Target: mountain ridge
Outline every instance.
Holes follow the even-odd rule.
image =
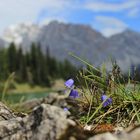
[[[122,69],[125,70],[133,64],[139,64],[140,54],[139,55],[140,45],[140,33],[127,29],[121,33],[119,33],[108,38],[103,36],[101,33],[95,30],[91,27],[88,25],[64,23],[61,23],[57,21],[53,21],[49,23],[50,24],[40,26],[32,24],[27,24],[17,25],[17,27],[11,29],[7,29],[5,33],[3,34],[2,38],[6,43],[10,40],[16,44],[22,46],[24,50],[29,50],[29,46],[30,46],[32,42],[38,43],[40,42],[43,51],[46,51],[46,47],[49,46],[50,51],[51,55],[52,55],[61,60],[65,59],[66,58],[70,60],[74,65],[76,61],[70,58],[70,57],[67,52],[71,52],[80,57],[88,61],[96,66],[100,66],[103,62],[107,61],[109,56],[115,58]]]

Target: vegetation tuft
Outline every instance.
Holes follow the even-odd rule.
[[[140,103],[140,84],[139,82],[135,80],[135,72],[134,70],[133,77],[129,74],[128,73],[128,77],[124,76],[121,72],[120,68],[117,64],[116,62],[112,62],[112,69],[111,71],[107,71],[104,64],[100,69],[94,67],[94,66],[86,62],[80,58],[72,54],[70,54],[74,57],[84,63],[87,67],[80,71],[77,77],[77,81],[75,89],[79,92],[79,97],[73,100],[77,100],[79,104],[79,111],[77,111],[76,118],[77,116],[78,120],[83,126],[91,125],[95,126],[91,129],[95,130],[98,125],[109,124],[113,126],[120,126],[125,128],[131,125],[135,125],[140,124],[140,107],[139,109]]]

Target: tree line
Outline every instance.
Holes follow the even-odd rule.
[[[46,52],[44,53],[42,52],[41,45],[32,43],[31,48],[30,46],[30,51],[26,52],[23,52],[22,47],[17,48],[14,43],[11,43],[8,48],[4,48],[0,49],[0,81],[5,81],[11,73],[15,72],[15,80],[20,83],[28,83],[32,85],[51,86],[51,81],[53,81],[55,79],[61,78],[65,79],[69,77],[69,76],[72,77],[77,73],[77,68],[73,65],[67,60],[61,61],[55,60],[57,59],[51,56],[49,51],[49,47],[46,47]]]

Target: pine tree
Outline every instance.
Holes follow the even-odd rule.
[[[8,76],[8,67],[6,59],[6,53],[5,49],[0,49],[0,80],[6,80]]]
[[[38,84],[38,80],[37,71],[37,53],[36,46],[33,42],[31,46],[30,59],[30,65],[31,69],[30,67],[32,75],[34,84]]]
[[[7,49],[7,59],[8,69],[10,73],[15,72],[16,71],[16,67],[18,66],[16,66],[17,62],[16,64],[17,59],[17,55],[16,48],[14,43],[12,43],[8,46],[10,47]]]
[[[18,74],[18,78],[20,82],[25,82],[27,79],[27,71],[26,60],[25,56],[24,56],[22,51],[22,47],[20,47],[17,52],[17,59],[18,57],[17,62],[17,69],[16,70]]]
[[[62,71],[61,75],[62,73],[61,77],[64,77],[62,78],[67,79],[69,77],[74,77],[74,76],[77,72],[77,70],[75,66],[73,65],[66,59],[67,60],[62,61],[64,62],[59,64],[61,64],[60,70]]]
[[[39,43],[38,45],[37,50],[38,54],[37,52],[38,56],[37,54],[38,60],[38,75],[40,78],[40,83],[41,85],[50,86],[50,81],[48,76],[48,72],[46,64],[46,59],[44,58],[46,58],[43,53],[41,47]]]

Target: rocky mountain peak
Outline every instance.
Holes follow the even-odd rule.
[[[109,38],[104,37],[102,34],[92,28],[88,25],[76,24],[64,23],[56,21],[53,21],[49,23],[50,24],[40,26],[33,24],[21,24],[13,26],[10,27],[6,29],[2,37],[6,42],[13,42],[18,45],[22,45],[24,51],[25,50],[29,50],[32,42],[37,43],[41,42],[40,43],[43,51],[46,51],[46,47],[48,46],[52,55],[61,60],[65,59],[66,58],[73,62],[75,65],[75,61],[67,54],[71,52],[97,66],[101,65],[103,61],[107,60],[109,56],[111,56],[117,60],[120,65],[123,69],[128,69],[128,68],[132,63],[136,64],[140,64],[139,63],[140,54],[139,56],[140,42],[140,33],[138,33],[129,29],[128,29],[121,33],[114,35]]]

